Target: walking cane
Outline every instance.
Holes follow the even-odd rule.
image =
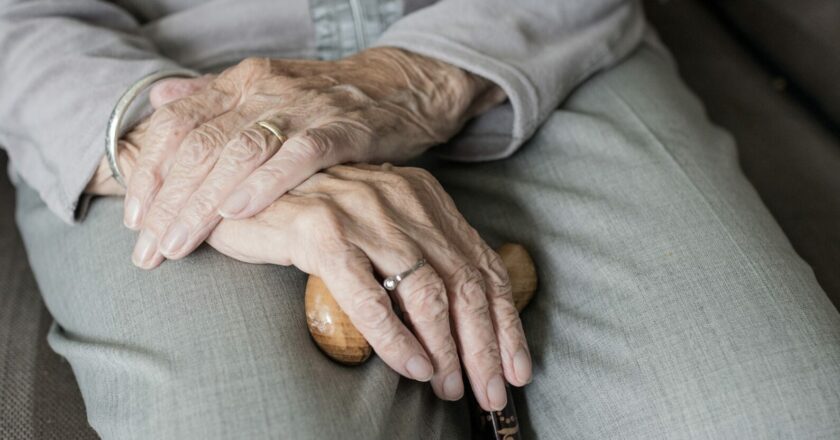
[[[325,354],[335,361],[347,365],[360,365],[368,359],[372,351],[371,347],[351,322],[335,301],[321,279],[315,276],[310,276],[306,286],[305,305],[308,328],[315,342]],[[515,306],[519,312],[529,303],[535,292],[537,285],[537,277],[534,263],[527,251],[519,244],[505,244],[497,250],[509,273]],[[513,440],[520,439],[519,419],[516,413],[510,386],[506,384],[507,392],[507,404],[503,410],[490,413],[484,411],[474,402],[474,411],[480,413],[475,428],[474,438],[481,439]]]

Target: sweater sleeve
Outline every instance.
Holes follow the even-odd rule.
[[[642,40],[646,26],[641,4],[634,0],[444,0],[409,14],[395,23],[381,36],[375,45],[397,47],[439,59],[494,81],[506,92],[508,101],[471,121],[460,134],[440,150],[443,156],[458,160],[475,161],[499,159],[513,154],[574,88],[594,73],[611,65],[630,53]]]
[[[14,174],[37,191],[50,209],[66,222],[73,222],[80,197],[104,153],[104,139],[108,117],[119,97],[133,82],[157,70],[178,67],[174,62],[159,55],[150,41],[141,36],[138,23],[129,13],[112,3],[95,0],[0,0],[0,78],[0,145],[7,151]]]

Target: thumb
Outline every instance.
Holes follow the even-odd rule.
[[[215,75],[205,75],[197,78],[166,78],[156,82],[151,88],[149,98],[154,109],[157,109],[171,102],[193,94],[201,90],[209,84],[215,77]]]

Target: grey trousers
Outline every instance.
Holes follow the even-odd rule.
[[[535,256],[542,286],[523,317],[535,363],[535,381],[516,397],[527,437],[549,439],[840,438],[840,316],[741,173],[732,139],[709,122],[696,98],[684,88],[666,53],[646,45],[618,66],[587,81],[556,111],[524,149],[508,160],[478,164],[449,163],[429,157],[421,160],[443,183],[467,218],[493,246],[505,242],[523,243]],[[304,274],[293,268],[240,264],[204,246],[188,258],[145,273],[128,261],[135,235],[121,226],[121,200],[98,198],[81,226],[67,226],[51,213],[31,190],[19,189],[18,220],[42,294],[57,323],[48,337],[53,348],[70,361],[82,391],[91,425],[105,438],[171,439],[272,438],[468,438],[465,403],[444,403],[435,398],[427,385],[401,379],[376,358],[359,368],[345,368],[328,361],[308,338],[303,310]]]

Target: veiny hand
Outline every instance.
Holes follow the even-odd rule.
[[[335,166],[313,176],[250,219],[221,221],[207,241],[220,252],[245,262],[292,265],[322,278],[340,306],[382,359],[399,374],[420,381],[430,380],[435,393],[443,399],[458,400],[464,392],[459,356],[464,364],[478,402],[486,410],[499,410],[507,403],[504,379],[518,387],[531,381],[532,367],[526,340],[513,300],[508,275],[500,258],[470,227],[436,180],[425,170],[414,168],[398,168],[387,165]],[[393,295],[403,313],[407,328],[394,312],[388,294],[373,275],[389,276],[410,268],[422,257],[429,263],[401,281]]]
[[[124,222],[129,228],[142,229],[132,257],[136,265],[148,269],[159,265],[164,257],[176,259],[187,255],[206,238],[222,217],[247,219],[319,170],[338,163],[396,161],[410,158],[454,135],[468,118],[503,100],[504,94],[489,81],[442,62],[394,48],[374,48],[339,61],[324,61],[248,59],[221,74],[199,93],[166,104],[154,113],[148,128],[149,143],[141,147],[134,174],[128,182]],[[282,145],[270,132],[255,125],[260,120],[272,121],[290,138]]]

